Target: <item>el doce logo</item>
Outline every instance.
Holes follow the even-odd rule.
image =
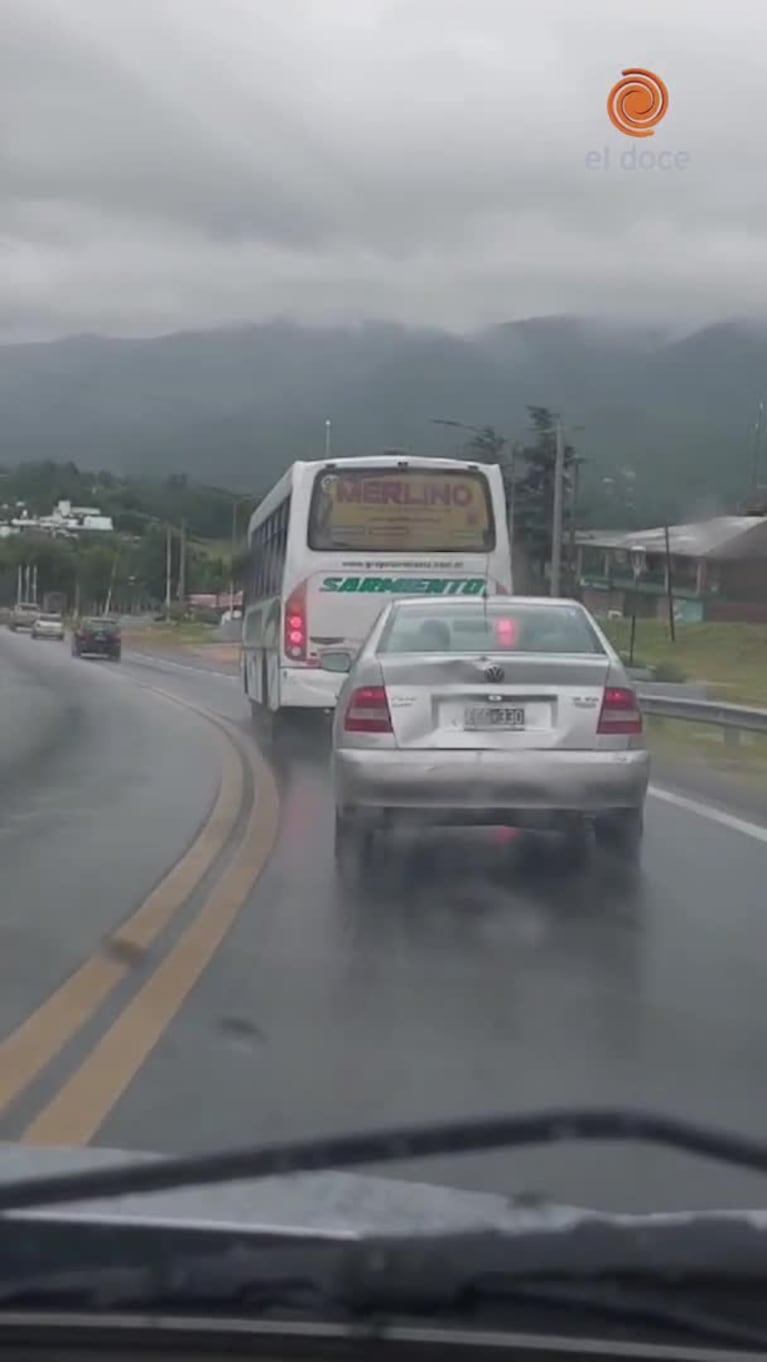
[[[627,136],[642,138],[653,136],[655,128],[667,114],[669,101],[667,88],[663,80],[649,70],[642,68],[628,68],[622,72],[622,78],[610,90],[607,101],[607,111],[612,124]]]
[[[610,89],[607,99],[607,112],[613,127],[629,138],[644,139],[654,136],[656,127],[666,116],[669,106],[669,96],[666,84],[657,74],[645,68],[623,69],[620,79]],[[664,149],[657,153],[648,148],[640,150],[634,145],[617,157],[617,168],[626,171],[686,169],[690,162],[689,152]],[[611,166],[610,148],[606,145],[601,152],[593,151],[586,155],[586,168],[608,170]]]

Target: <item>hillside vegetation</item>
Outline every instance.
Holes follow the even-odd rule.
[[[749,494],[752,476],[753,426],[767,368],[767,331],[754,325],[720,324],[676,340],[639,326],[598,324],[585,319],[549,317],[511,323],[465,337],[379,324],[345,328],[310,328],[278,323],[144,340],[80,337],[45,344],[4,346],[0,351],[0,399],[5,455],[10,462],[52,460],[142,477],[162,478],[174,474],[263,494],[292,459],[323,457],[326,418],[332,420],[332,448],[341,457],[397,446],[433,455],[460,450],[462,434],[434,424],[434,418],[493,426],[510,438],[527,438],[527,407],[545,402],[581,431],[574,440],[585,460],[582,469],[583,512],[593,523],[636,524],[693,518],[728,507]]]

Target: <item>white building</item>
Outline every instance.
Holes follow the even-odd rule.
[[[18,532],[33,530],[44,533],[57,534],[76,534],[80,532],[115,532],[112,517],[102,515],[99,508],[74,506],[67,500],[60,500],[50,515],[38,517],[32,516],[26,511],[10,520],[11,531]]]

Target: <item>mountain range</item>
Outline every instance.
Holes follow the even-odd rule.
[[[528,405],[543,405],[560,412],[583,459],[582,496],[590,516],[619,523],[687,518],[730,508],[750,493],[758,404],[767,391],[767,325],[726,321],[682,336],[655,328],[572,317],[544,317],[498,325],[466,336],[373,322],[357,327],[308,328],[285,321],[146,339],[122,339],[88,336],[0,347],[0,464],[37,460],[74,461],[79,467],[160,476],[182,473],[203,481],[264,493],[292,459],[322,457],[328,418],[334,456],[365,454],[392,447],[433,454],[462,452],[462,433],[434,423],[435,419],[493,426],[513,438],[526,439]],[[767,451],[763,451],[763,482],[767,482]]]

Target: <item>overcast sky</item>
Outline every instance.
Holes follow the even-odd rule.
[[[88,331],[138,335],[288,316],[313,323],[374,317],[462,329],[531,315],[604,312],[694,324],[723,316],[767,314],[767,119],[767,4],[758,0],[469,0],[0,0],[1,337],[22,339]],[[625,66],[649,66],[669,86],[670,112],[651,138],[636,140],[614,130],[606,115],[606,94]],[[686,153],[687,168],[631,172],[616,165],[622,152]],[[590,169],[587,154],[609,148],[609,168]]]

